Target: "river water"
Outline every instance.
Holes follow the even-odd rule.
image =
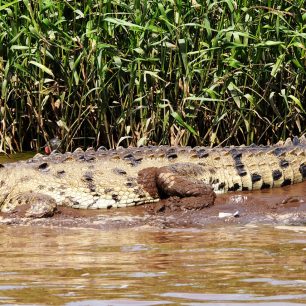
[[[94,229],[82,229],[30,226],[0,226],[0,304],[11,305],[166,305],[248,305],[300,305],[306,302],[306,227],[242,226],[232,225],[221,228],[212,227],[200,230],[192,229],[150,230],[146,229],[106,231]]]

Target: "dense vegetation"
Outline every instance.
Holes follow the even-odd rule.
[[[71,149],[77,146],[101,145],[105,146],[155,144],[206,145],[274,142],[278,139],[305,133],[306,47],[306,6],[304,0],[225,0],[221,1],[207,0],[63,0],[0,0],[0,82],[1,86],[0,113],[0,151],[38,149],[49,139],[57,136],[62,139],[64,149]]]

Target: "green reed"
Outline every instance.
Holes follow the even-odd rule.
[[[0,110],[0,151],[20,151],[31,148],[38,150],[49,139],[57,136],[62,139],[63,149],[71,149],[77,146],[103,145],[109,147],[124,145],[161,144],[200,145],[267,143],[291,136],[305,133],[305,117],[306,17],[305,0],[269,0],[263,1],[233,0],[216,1],[208,0],[150,0],[102,0],[66,1],[52,0],[0,0],[0,83],[1,87]]]

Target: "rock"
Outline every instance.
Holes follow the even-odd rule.
[[[11,203],[9,202],[1,208],[4,213],[12,215],[14,217],[39,218],[52,217],[57,209],[57,205],[55,200],[51,197],[47,195],[42,194],[33,192],[25,192],[27,193],[22,193]],[[19,203],[17,206],[12,203]]]
[[[25,213],[25,217],[35,218],[39,218],[52,217],[57,209],[57,206],[55,202],[38,203],[36,202],[37,203],[32,203]]]

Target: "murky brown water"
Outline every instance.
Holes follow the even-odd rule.
[[[279,305],[300,305],[306,303],[306,227],[243,226],[232,225],[218,228],[212,226],[206,229],[164,230],[157,231],[137,229],[106,231],[95,229],[80,229],[34,226],[0,226],[0,304],[11,305],[154,305],[170,304],[175,305]],[[33,153],[24,153],[9,159],[0,155],[0,162],[7,162],[30,157]]]
[[[104,231],[91,229],[70,229],[46,227],[0,227],[0,304],[71,305],[159,305],[163,304],[200,305],[246,305],[296,305],[306,302],[306,227],[271,227],[257,226],[247,227],[231,226],[201,230],[163,230],[159,231],[131,230]]]

